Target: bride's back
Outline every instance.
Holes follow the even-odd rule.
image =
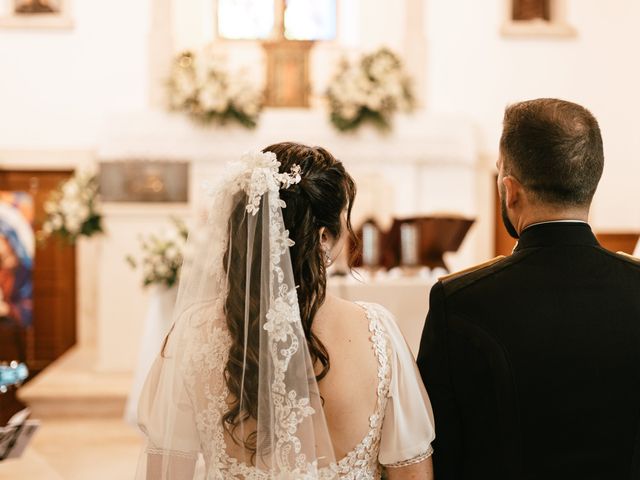
[[[370,417],[376,410],[379,379],[378,359],[375,353],[371,337],[370,324],[366,311],[359,305],[336,298],[329,295],[314,319],[313,329],[328,351],[330,362],[330,369],[324,379],[318,383],[324,403],[324,409],[335,453],[336,459],[340,460],[357,446],[370,431]]]
[[[330,370],[318,385],[323,402],[323,407],[335,455],[335,459],[339,461],[352,452],[371,431],[370,418],[376,410],[378,400],[377,393],[379,382],[378,360],[374,351],[370,329],[370,322],[366,312],[361,306],[329,295],[314,319],[314,330],[328,352],[330,360]],[[248,454],[242,444],[225,432],[225,440],[227,452],[231,457],[240,460],[247,458]],[[256,423],[254,419],[247,419],[240,424],[246,433],[256,431]]]

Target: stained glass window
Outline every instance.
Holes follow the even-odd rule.
[[[330,40],[335,38],[336,34],[336,0],[285,0],[284,23],[284,37],[290,40]]]
[[[271,37],[274,28],[275,14],[275,0],[218,0],[218,32],[219,36],[230,39],[265,39]]]
[[[336,37],[336,0],[257,0],[218,0],[218,33],[221,37],[231,39],[264,39],[276,37],[284,38],[288,40],[330,40]],[[283,31],[274,32],[274,25],[283,25]]]

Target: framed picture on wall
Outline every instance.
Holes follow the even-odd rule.
[[[567,7],[566,0],[503,0],[505,4],[505,19],[502,26],[501,32],[503,36],[516,36],[533,37],[545,36],[568,37],[575,36],[576,32],[574,28],[567,23],[566,12]]]
[[[71,6],[71,0],[0,0],[0,27],[7,28],[71,28],[73,24],[70,10]]]

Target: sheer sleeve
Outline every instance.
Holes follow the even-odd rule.
[[[160,479],[165,480],[193,480],[200,449],[193,409],[182,380],[173,375],[167,375],[167,370],[171,370],[172,361],[159,355],[152,366],[142,391],[138,408],[138,425],[147,438],[146,447],[141,454],[136,480]],[[174,384],[169,387],[168,383]]]
[[[433,414],[429,398],[410,350],[392,315],[388,311],[386,315],[380,315],[380,320],[388,334],[391,346],[391,382],[382,430],[379,458],[380,463],[388,467],[398,467],[417,463],[429,457],[433,451],[431,445],[435,437]]]

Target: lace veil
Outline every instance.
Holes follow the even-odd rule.
[[[335,461],[314,371],[301,322],[289,248],[293,244],[284,225],[281,209],[286,208],[278,192],[300,181],[300,167],[294,166],[290,172],[279,173],[280,164],[273,152],[253,152],[230,164],[217,185],[211,189],[207,209],[200,214],[188,241],[171,332],[146,381],[139,406],[139,423],[148,440],[138,471],[137,479],[193,479],[201,477],[197,470],[206,470],[208,478],[246,478],[311,479],[320,478],[320,470]],[[225,415],[235,407],[239,414],[231,424]],[[236,385],[236,396],[230,392],[229,383]],[[245,449],[245,440],[255,448]]]

